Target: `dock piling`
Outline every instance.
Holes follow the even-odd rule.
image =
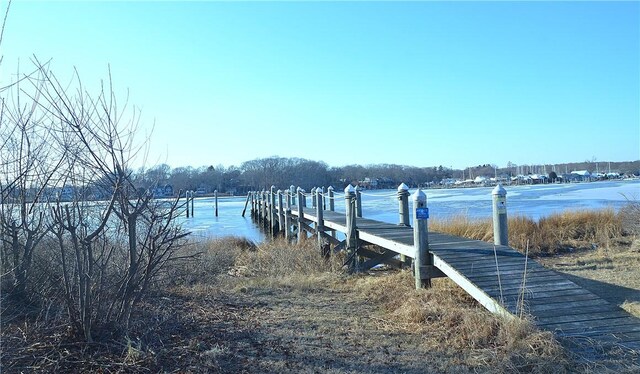
[[[277,209],[278,217],[278,223],[279,231],[282,232],[285,230],[284,214],[283,203],[283,194],[282,190],[278,190],[277,192],[278,198]]]
[[[428,218],[427,198],[425,193],[418,189],[413,196],[414,209],[413,212],[413,230],[415,253],[414,262],[414,273],[416,289],[428,287],[431,287],[431,275],[433,266],[428,249],[428,226],[427,222]]]
[[[346,242],[348,261],[348,266],[352,272],[359,272],[359,261],[357,253],[357,242],[356,219],[356,189],[350,184],[344,189],[345,195],[346,221],[347,234],[346,232]]]
[[[334,188],[331,186],[329,186],[327,190],[328,191],[329,203],[329,211],[335,211],[334,191]]]
[[[397,192],[399,204],[399,221],[398,225],[410,227],[409,208],[409,187],[405,183],[401,183],[397,188]]]
[[[356,215],[358,218],[362,218],[362,201],[361,188],[358,186],[355,187],[356,207]]]
[[[327,257],[328,253],[328,248],[325,248],[323,235],[324,233],[323,203],[322,200],[322,189],[318,188],[316,190],[316,199],[318,203],[316,209],[317,222],[316,223],[316,230],[318,246],[323,256]]]
[[[303,228],[304,221],[303,216],[304,218],[304,207],[306,204],[306,198],[304,194],[304,190],[298,186],[297,190],[298,198],[298,236],[297,240],[298,244],[302,243],[302,242],[306,236],[306,234]]]
[[[507,219],[506,196],[507,193],[500,183],[492,190],[493,214],[494,244],[508,246],[508,232]]]
[[[214,190],[214,198],[215,212],[215,216],[218,217],[218,191],[216,190]],[[245,210],[246,208],[246,203],[245,205]],[[243,212],[243,217],[244,215],[244,210]]]

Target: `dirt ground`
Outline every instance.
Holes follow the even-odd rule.
[[[314,290],[300,290],[284,288],[246,288],[241,286],[235,291],[227,292],[217,288],[206,287],[175,290],[173,294],[163,297],[162,305],[154,304],[165,311],[170,329],[164,329],[162,324],[150,328],[147,336],[140,337],[145,341],[169,342],[173,336],[162,336],[169,330],[174,337],[186,342],[174,352],[158,346],[141,346],[131,363],[166,372],[293,373],[417,373],[434,372],[463,373],[492,370],[465,363],[468,358],[446,347],[439,351],[431,351],[422,342],[425,338],[422,333],[416,333],[400,327],[394,329],[392,322],[386,321],[366,299],[350,292],[318,287]]]

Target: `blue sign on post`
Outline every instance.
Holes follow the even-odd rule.
[[[425,207],[423,208],[417,208],[416,211],[416,215],[417,219],[428,219],[429,217],[429,208]]]

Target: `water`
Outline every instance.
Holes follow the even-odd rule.
[[[509,216],[522,215],[537,219],[555,213],[571,210],[595,209],[609,207],[617,210],[629,201],[640,201],[640,179],[632,181],[614,181],[585,183],[517,186],[506,186],[507,194],[507,207]],[[258,243],[266,238],[251,221],[249,207],[245,218],[241,216],[246,197],[234,197],[232,198],[219,198],[219,217],[214,216],[214,198],[196,198],[195,203],[195,218],[186,219],[184,215],[180,219],[184,227],[193,232],[196,237],[213,238],[232,235],[245,237]],[[492,211],[491,195],[492,187],[480,187],[478,188],[438,189],[425,190],[431,217],[446,218],[458,215],[465,215],[471,218],[484,218],[491,217]],[[376,190],[363,192],[362,197],[363,217],[391,223],[398,223],[398,200],[395,190]],[[337,212],[344,212],[344,195],[336,194],[335,206]],[[307,197],[307,205],[311,207],[311,198]]]

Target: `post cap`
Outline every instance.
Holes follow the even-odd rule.
[[[314,187],[311,189],[311,193],[315,193],[317,189],[318,188]]]
[[[405,192],[409,191],[409,187],[403,182],[398,187],[398,192]]]
[[[427,201],[427,197],[425,193],[419,188],[417,190],[412,196],[413,201],[420,202],[425,202]]]
[[[271,190],[275,190],[276,186],[275,188],[275,185],[272,185],[271,188]]]
[[[334,189],[334,187],[330,186],[329,186],[327,190],[329,191],[333,191]]]
[[[304,190],[300,187],[297,187],[296,191],[298,192],[302,192]]]
[[[349,184],[345,187],[344,192],[346,194],[355,194],[356,191],[354,187],[350,184]]]
[[[280,190],[277,190],[277,192],[278,194],[282,194],[282,190],[278,189]]]
[[[495,188],[492,191],[492,195],[502,196],[506,196],[507,192],[503,187],[501,184],[497,184]]]

